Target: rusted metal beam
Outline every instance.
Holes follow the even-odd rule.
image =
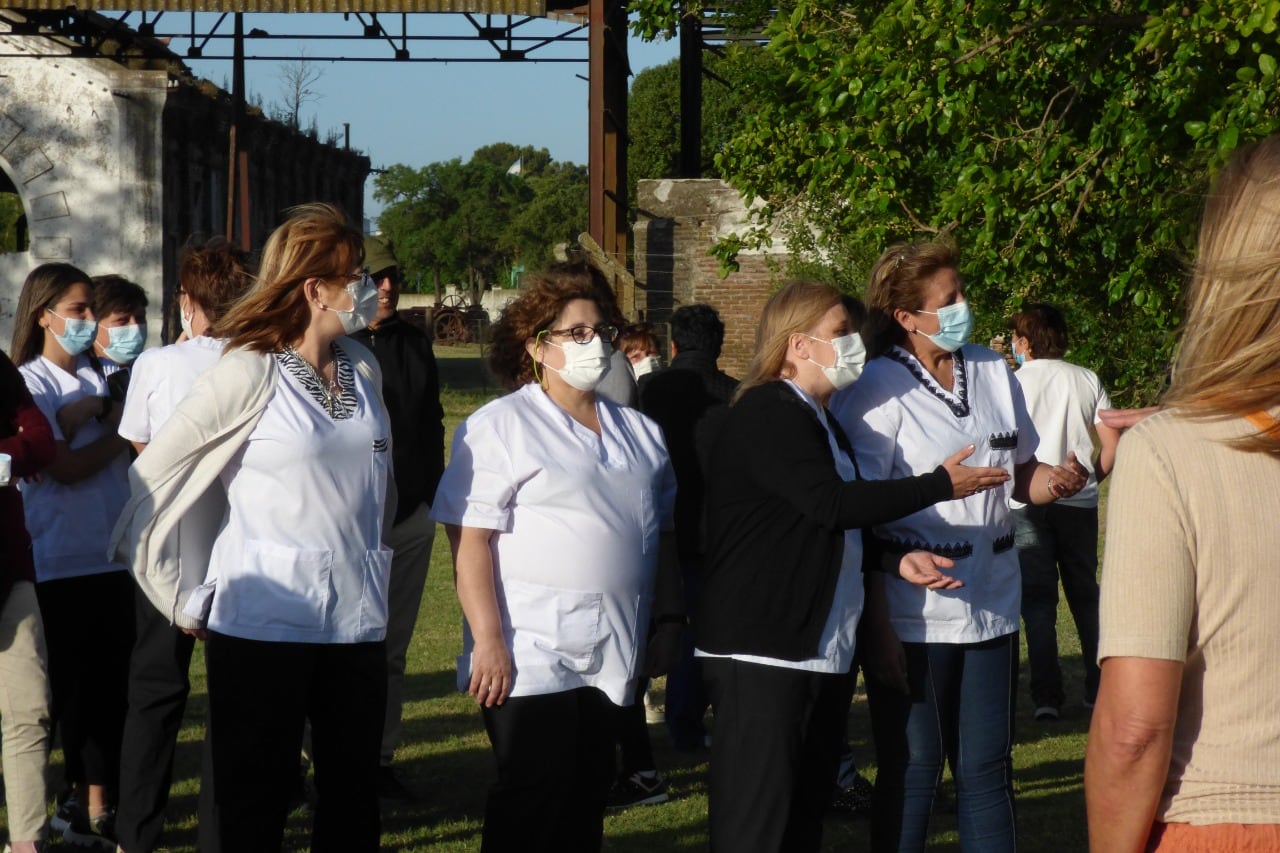
[[[620,0],[591,0],[589,7],[589,180],[590,202],[589,233],[608,255],[625,266],[628,246],[627,207],[628,194],[626,160],[627,79],[628,75],[626,5]]]

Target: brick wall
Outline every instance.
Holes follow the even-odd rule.
[[[665,324],[674,308],[703,301],[717,309],[726,326],[726,338],[720,361],[721,368],[735,377],[743,375],[754,351],[756,326],[763,306],[780,282],[787,255],[774,249],[767,253],[742,253],[739,257],[740,270],[721,279],[718,260],[708,252],[718,240],[744,227],[749,211],[737,192],[720,180],[690,179],[686,180],[641,180],[637,187],[638,218],[634,226],[637,290],[632,312],[656,324]],[[774,246],[785,245],[779,237]]]

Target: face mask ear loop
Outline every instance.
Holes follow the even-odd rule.
[[[541,337],[546,334],[548,330],[541,330],[535,337],[535,351],[532,357],[533,366],[533,370],[536,382],[540,385],[542,381],[540,376],[538,367],[539,363],[537,357],[538,348],[540,344]]]

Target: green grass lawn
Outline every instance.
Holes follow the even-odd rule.
[[[385,813],[383,851],[477,851],[485,794],[494,770],[479,714],[471,698],[455,692],[455,657],[460,647],[461,614],[453,589],[447,544],[441,532],[436,542],[416,636],[409,655],[404,738],[396,763],[422,797],[422,804]],[[1032,721],[1024,668],[1018,694],[1017,741],[1014,752],[1020,848],[1028,850],[1079,851],[1087,850],[1083,795],[1083,759],[1088,718],[1080,703],[1083,689],[1078,643],[1064,602],[1058,616],[1068,700],[1062,720],[1049,724]],[[606,818],[605,849],[615,851],[703,850],[706,846],[706,756],[677,754],[669,748],[663,727],[650,727],[658,764],[671,785],[672,801],[663,805],[638,808]],[[200,747],[206,710],[203,662],[198,648],[192,674],[193,691],[180,743],[166,843],[172,851],[194,851]],[[851,738],[858,761],[869,776],[875,775],[864,694],[860,690],[850,713]],[[824,850],[869,849],[866,821],[828,820]],[[450,435],[459,422],[490,395],[447,390],[443,396]],[[931,850],[958,850],[954,816],[944,813],[934,818]],[[286,850],[307,850],[308,819],[299,813],[291,817]],[[55,751],[52,778],[61,779],[60,755]],[[656,701],[661,702],[662,681],[655,684]]]

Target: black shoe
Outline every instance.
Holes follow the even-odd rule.
[[[90,818],[85,811],[76,811],[71,814],[69,823],[62,835],[64,843],[81,848],[105,848],[114,852],[117,846],[114,821],[115,817],[114,812],[108,811]]]
[[[419,798],[399,777],[393,768],[389,766],[379,766],[377,782],[379,800],[396,803],[410,803],[417,802]]]
[[[1058,707],[1054,705],[1043,705],[1035,708],[1034,713],[1034,719],[1037,721],[1053,721],[1060,719],[1060,711]]]
[[[647,773],[638,772],[617,780],[611,790],[608,801],[608,808],[612,810],[621,810],[632,806],[657,804],[667,802],[670,798],[667,784],[655,770]]]
[[[832,797],[828,809],[832,813],[851,818],[867,818],[871,817],[872,801],[874,789],[870,782],[859,774],[855,774],[852,783],[846,787],[834,786]]]

